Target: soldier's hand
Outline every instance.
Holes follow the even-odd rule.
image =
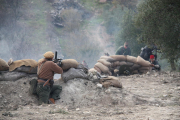
[[[154,64],[150,64],[151,67],[154,67]]]

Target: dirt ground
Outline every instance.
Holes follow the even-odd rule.
[[[55,102],[57,104],[45,104],[38,106],[36,97],[28,94],[28,90],[29,86],[28,81],[33,78],[28,77],[22,78],[16,81],[0,81],[0,120],[180,120],[180,74],[177,72],[162,72],[158,73],[152,73],[141,75],[136,74],[129,76],[119,76],[121,83],[122,81],[123,88],[121,89],[113,87],[109,87],[108,89],[101,88],[97,88],[96,85],[98,83],[92,83],[91,81],[80,79],[69,80],[66,84],[61,81],[56,81],[56,84],[61,84],[63,88],[61,95],[61,99]]]

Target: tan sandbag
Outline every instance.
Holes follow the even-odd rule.
[[[87,71],[89,72],[96,72],[98,71],[94,68],[92,68]]]
[[[44,60],[44,58],[38,60],[38,64]]]
[[[5,60],[1,59],[0,60],[0,71],[7,71],[9,68],[9,66]]]
[[[133,66],[135,64],[132,62],[126,62],[126,65],[129,66]]]
[[[110,57],[117,61],[126,61],[127,60],[127,56],[125,55],[111,55]]]
[[[23,66],[37,67],[38,62],[34,61],[36,60],[30,59],[25,59],[21,60],[18,60],[13,62],[9,67],[9,71],[12,71],[19,67],[25,65]]]
[[[108,56],[101,56],[100,59],[104,59],[109,62],[114,62],[117,61],[112,58],[113,57]]]
[[[13,62],[13,59],[11,57],[8,62],[9,67]]]
[[[102,78],[100,81],[100,83],[104,86],[102,87],[108,88],[110,86],[121,88],[122,88],[122,86],[121,82],[120,82],[118,77],[110,76],[106,77],[108,78]]]
[[[126,65],[128,64],[124,61],[121,61],[120,64],[120,66],[125,65]]]
[[[137,64],[141,65],[142,66],[148,66],[149,67],[150,66],[150,62],[145,60],[139,56],[137,58]]]
[[[94,66],[94,69],[100,73],[101,75],[102,71],[100,70],[101,69],[96,66]]]
[[[99,62],[98,62],[94,65],[97,67],[104,73],[108,73],[109,69],[108,67]]]
[[[111,66],[112,64],[112,67],[116,67],[120,65],[120,62],[118,61],[114,61],[116,62],[112,62]]]
[[[137,58],[136,57],[127,55],[127,62],[129,62],[136,63],[137,62]]]
[[[77,68],[77,67],[79,63],[74,59],[66,59],[62,60],[62,68],[63,70],[67,70],[71,68]]]
[[[108,67],[112,66],[110,65],[112,64],[105,59],[100,59],[97,61]]]

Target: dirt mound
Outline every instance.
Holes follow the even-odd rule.
[[[142,75],[120,76],[120,80],[122,83],[123,87],[122,89],[113,87],[109,87],[108,89],[102,88],[95,83],[91,81],[84,79],[73,79],[66,82],[60,81],[55,80],[55,84],[60,84],[62,87],[61,99],[56,101],[55,105],[44,104],[40,106],[37,105],[37,97],[28,94],[29,82],[34,77],[25,77],[20,79],[16,81],[0,81],[1,86],[0,89],[0,113],[2,116],[0,119],[6,120],[20,118],[29,120],[30,119],[41,119],[39,120],[49,119],[98,119],[96,118],[103,119],[150,119],[148,120],[157,119],[179,119],[180,107],[180,95],[179,97],[180,89],[180,77],[179,73],[162,72],[160,73],[150,73]]]

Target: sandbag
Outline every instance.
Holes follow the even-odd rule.
[[[101,74],[103,72],[100,70],[101,69],[96,66],[94,66],[94,69]]]
[[[109,69],[108,67],[99,62],[98,62],[94,65],[97,67],[104,73],[108,73]]]
[[[126,62],[126,65],[129,66],[133,66],[135,64],[132,62]]]
[[[108,56],[101,56],[100,59],[104,59],[109,62],[114,62],[117,61],[112,58],[113,57]]]
[[[87,71],[89,72],[96,72],[98,71],[94,68],[92,68]]]
[[[77,68],[77,67],[79,63],[74,59],[66,59],[62,60],[62,68],[63,70],[67,70],[71,68]]]
[[[125,55],[111,55],[110,57],[117,61],[126,61],[127,60],[127,56]]]
[[[140,66],[145,66],[149,67],[150,66],[150,62],[145,60],[139,56],[137,58],[137,64],[142,65]]]
[[[9,69],[9,71],[12,71],[19,67],[25,65],[23,66],[37,67],[38,62],[34,61],[36,60],[30,59],[25,59],[21,60],[18,60],[11,63],[13,64],[10,64]]]
[[[112,62],[112,65],[110,66],[115,67],[120,65],[120,62],[118,61]]]
[[[124,61],[121,61],[120,64],[120,66],[125,65],[126,65],[128,64]]]
[[[44,60],[44,58],[38,60],[38,64]]]
[[[111,86],[119,88],[122,88],[122,86],[121,82],[120,82],[118,77],[110,76],[106,77],[108,78],[101,78],[100,83],[104,86],[102,87],[109,88],[107,87]]]
[[[136,63],[137,62],[137,58],[136,57],[127,55],[127,61],[129,62]]]
[[[112,66],[110,65],[112,64],[105,59],[100,59],[97,61],[108,67]]]
[[[37,67],[23,66],[25,65],[19,67],[12,71],[20,72],[23,72],[31,74],[37,74]]]
[[[73,80],[71,79],[77,78],[88,79],[88,74],[85,74],[83,70],[84,69],[79,69],[71,68],[67,71],[62,73],[61,76],[62,80],[65,82],[69,81],[67,80]]]
[[[7,71],[9,68],[9,66],[5,60],[1,59],[0,60],[0,71]]]

